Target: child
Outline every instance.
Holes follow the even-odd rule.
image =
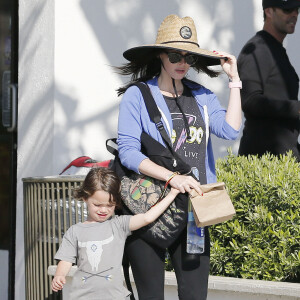
[[[122,268],[122,259],[125,241],[127,237],[131,232],[149,224],[157,219],[167,208],[175,198],[179,192],[177,189],[171,189],[170,193],[161,201],[144,214],[118,216],[114,216],[115,208],[121,206],[120,184],[120,180],[114,172],[106,168],[93,168],[88,173],[82,185],[75,193],[75,198],[80,198],[87,203],[88,217],[86,221],[82,223],[81,222],[71,226],[65,234],[61,245],[54,258],[61,261],[58,264],[56,272],[52,282],[52,288],[55,292],[62,289],[66,281],[65,277],[69,271],[73,263],[77,263],[78,269],[73,278],[71,293],[71,299],[119,299],[123,300],[130,294],[123,285]]]

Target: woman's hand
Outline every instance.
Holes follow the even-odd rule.
[[[234,88],[230,88],[230,92],[229,101],[226,114],[226,122],[233,128],[238,131],[240,129],[242,121],[241,98],[240,91],[240,87],[236,87]],[[224,56],[224,59],[221,58],[221,64],[224,71],[232,82],[240,82],[240,79],[237,68],[237,62],[235,56],[229,54],[224,52],[219,52],[215,51],[213,52],[219,55]]]
[[[149,159],[147,158],[142,161],[139,166],[139,170],[141,173],[154,178],[167,182],[174,173],[173,173],[165,168],[156,164]],[[170,183],[169,181],[170,186],[178,190],[182,193],[189,192],[192,190],[190,189],[195,189],[202,196],[202,192],[200,188],[200,183],[197,181],[191,176],[182,175],[176,174],[175,176],[171,178]]]
[[[240,81],[240,80],[237,68],[237,62],[235,56],[228,54],[229,53],[218,51],[220,52],[214,51],[213,51],[214,53],[219,55],[224,56],[224,59],[220,59],[222,68],[227,75],[231,81],[236,82]]]
[[[171,180],[169,184],[174,188],[178,190],[182,193],[189,192],[193,189],[194,189],[201,195],[203,194],[201,189],[200,187],[200,183],[193,178],[192,176],[180,175],[175,175]]]

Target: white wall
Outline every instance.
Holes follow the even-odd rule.
[[[155,39],[156,32],[164,17],[173,13],[183,16],[189,15],[194,18],[197,28],[200,47],[212,50],[224,50],[237,56],[244,43],[262,27],[263,22],[261,4],[261,0],[244,1],[236,0],[151,0],[59,0],[55,1],[39,0],[19,0],[19,19],[20,23],[19,36],[19,103],[17,213],[16,299],[24,299],[23,187],[21,178],[26,177],[58,174],[70,161],[79,156],[86,155],[99,160],[104,160],[110,157],[105,148],[105,140],[116,135],[116,130],[119,100],[114,91],[126,81],[114,73],[110,66],[125,63],[121,53],[131,46],[152,43]],[[224,75],[217,79],[210,79],[205,76],[196,76],[191,74],[192,78],[204,84],[218,95],[222,104],[226,107],[228,92],[227,79]],[[288,37],[285,42],[290,59],[296,70],[300,75],[299,44],[300,31],[299,26],[296,33]],[[226,156],[226,149],[230,146],[237,152],[238,142],[227,142],[214,138],[215,157]]]
[[[244,43],[258,30],[262,28],[263,22],[261,0],[244,1],[232,0],[212,0],[208,1],[190,0],[175,1],[171,0],[158,1],[134,0],[67,0],[55,2],[55,109],[54,174],[61,171],[62,167],[75,158],[81,155],[88,155],[99,160],[105,160],[109,155],[104,147],[106,138],[116,136],[116,128],[119,100],[114,90],[121,85],[124,80],[115,74],[110,66],[119,65],[125,62],[122,56],[123,51],[132,46],[151,43],[155,40],[156,32],[161,22],[166,15],[173,13],[183,16],[189,15],[194,18],[197,28],[200,46],[209,50],[219,49],[232,53],[237,56]],[[203,83],[218,95],[222,104],[226,107],[228,94],[227,79],[224,75],[217,79],[210,79],[206,75],[194,76],[192,72],[191,77]],[[239,142],[229,142],[214,138],[215,156],[222,157],[227,154],[227,148],[231,146],[236,154]],[[288,52],[296,68],[300,73],[300,63],[297,59],[297,49],[296,42],[299,37],[299,32],[286,39]]]
[[[40,175],[43,176],[53,173],[53,161],[54,119],[54,44],[55,40],[54,33],[54,1],[26,0],[19,0],[19,88],[18,111],[18,146],[17,169],[17,215],[16,228],[15,295],[15,299],[25,299],[24,250],[23,192],[22,178]]]

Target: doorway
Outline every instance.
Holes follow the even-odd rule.
[[[0,270],[1,282],[0,287],[1,299],[14,299],[15,251],[16,196],[16,172],[17,134],[17,106],[18,52],[18,0],[1,0],[0,5],[0,103],[0,161],[1,163],[0,172],[0,258],[1,266]]]

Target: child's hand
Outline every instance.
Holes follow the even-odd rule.
[[[181,191],[175,188],[171,187],[171,189],[170,194],[174,196],[175,198],[180,192]]]
[[[63,289],[63,286],[66,282],[65,276],[60,275],[53,277],[52,285],[52,289],[55,293],[56,292]]]

